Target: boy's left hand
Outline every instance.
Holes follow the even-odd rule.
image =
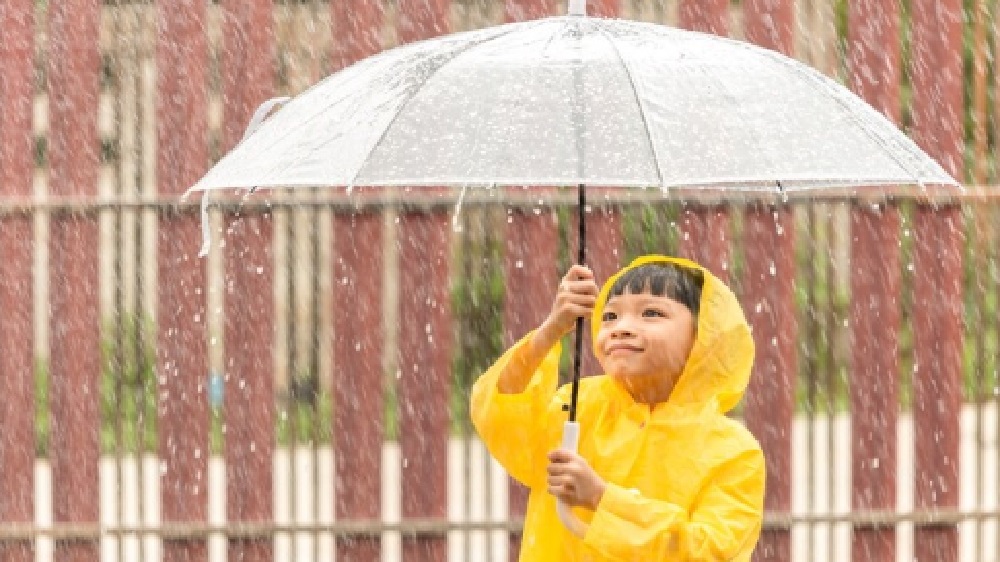
[[[580,455],[566,449],[558,449],[549,453],[548,458],[550,462],[548,466],[548,491],[573,508],[578,506],[596,510],[606,488],[606,484]]]

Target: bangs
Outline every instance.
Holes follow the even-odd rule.
[[[625,294],[650,294],[654,296],[666,297],[684,304],[696,317],[699,311],[703,277],[700,271],[690,269],[668,263],[650,263],[629,270],[616,280],[609,292],[608,299]]]

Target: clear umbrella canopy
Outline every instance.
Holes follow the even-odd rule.
[[[805,65],[774,52],[738,41],[653,24],[572,16],[565,16],[488,28],[411,44],[376,55],[329,77],[290,101],[209,171],[192,189],[316,186],[569,185],[795,191],[897,185],[957,185],[949,175],[888,120],[847,89]]]

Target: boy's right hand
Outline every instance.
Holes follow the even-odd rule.
[[[588,316],[592,313],[599,291],[591,269],[582,265],[573,265],[563,277],[558,288],[551,311],[536,333],[540,340],[535,342],[542,347],[548,348],[565,335],[574,329],[578,318]]]

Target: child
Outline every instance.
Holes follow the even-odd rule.
[[[586,561],[748,561],[760,533],[763,512],[764,458],[758,443],[742,425],[724,415],[738,403],[749,381],[754,349],[748,325],[733,293],[706,270],[691,261],[659,256],[641,257],[607,281],[599,294],[591,270],[573,265],[563,279],[547,320],[504,354],[475,384],[471,400],[473,421],[490,451],[512,476],[531,488],[519,558],[523,562]],[[557,391],[560,339],[573,329],[577,318],[591,313],[594,351],[606,375],[581,379],[578,398],[579,454],[558,447],[571,396],[568,384]],[[557,516],[556,500],[564,501],[588,527],[582,539],[567,530]]]

